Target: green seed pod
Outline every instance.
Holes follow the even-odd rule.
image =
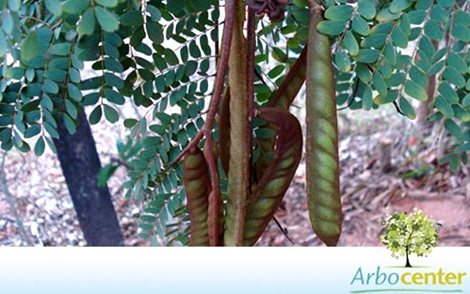
[[[300,124],[296,117],[286,111],[279,108],[269,107],[259,109],[258,116],[265,121],[274,125],[276,129],[277,137],[273,158],[258,184],[254,189],[248,204],[244,235],[244,245],[249,246],[255,244],[272,218],[290,184],[301,159],[302,151],[302,132]]]
[[[186,191],[191,228],[190,246],[209,246],[208,223],[208,202],[210,191],[210,182],[207,163],[202,151],[198,148],[190,151],[183,161],[184,166],[183,177],[184,186]]]
[[[318,237],[328,246],[336,245],[340,235],[342,218],[339,185],[338,141],[335,86],[331,55],[329,38],[316,30],[317,25],[323,18],[320,11],[314,11],[310,21],[308,42],[307,73],[306,81],[307,85],[307,136],[306,140],[307,156],[307,188],[309,212],[312,226]]]

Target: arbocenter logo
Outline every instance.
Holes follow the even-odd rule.
[[[453,270],[447,266],[412,265],[411,257],[414,255],[419,257],[428,256],[439,240],[439,233],[438,226],[435,221],[427,216],[422,211],[416,210],[409,214],[402,212],[389,215],[383,223],[384,232],[381,238],[383,243],[396,259],[403,263],[396,265],[358,266],[351,277],[350,281],[351,293],[464,293],[464,285],[468,280],[467,272]]]
[[[467,278],[467,272],[460,272],[446,271],[442,268],[437,269],[425,268],[408,269],[404,268],[400,269],[396,268],[384,268],[378,265],[375,270],[371,271],[359,266],[350,283],[356,290],[351,290],[350,293],[403,293],[409,293],[413,292],[424,293],[463,293],[463,285]]]

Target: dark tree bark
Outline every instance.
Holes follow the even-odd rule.
[[[410,268],[412,267],[409,260],[409,249],[407,245],[406,250],[406,263],[405,267]]]
[[[75,208],[82,231],[89,246],[119,246],[123,245],[123,238],[113,205],[110,193],[107,187],[99,188],[97,184],[97,175],[101,168],[100,160],[96,148],[94,139],[88,122],[85,113],[81,112],[79,115],[79,122],[75,135],[70,135],[67,131],[64,124],[60,123],[58,130],[60,135],[60,139],[54,141],[62,170],[65,177],[67,186]]]

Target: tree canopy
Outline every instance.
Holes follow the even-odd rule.
[[[408,214],[404,212],[396,213],[389,216],[384,222],[385,231],[381,237],[382,241],[392,253],[395,256],[406,256],[407,261],[407,265],[410,265],[409,260],[409,255],[414,254],[418,256],[422,256],[431,253],[432,249],[436,246],[439,239],[438,232],[435,221],[429,218],[422,211],[418,210]]]
[[[226,2],[214,0],[48,0],[38,1],[0,0],[1,7],[0,54],[0,140],[2,149],[16,148],[24,153],[33,150],[39,157],[47,147],[55,151],[52,139],[58,138],[57,124],[62,120],[70,134],[75,133],[78,115],[86,107],[90,108],[89,121],[94,125],[105,120],[111,123],[122,122],[129,131],[128,141],[120,146],[120,152],[129,167],[126,196],[139,198],[144,204],[141,219],[142,236],[170,236],[171,241],[188,242],[186,195],[183,186],[183,165],[173,162],[203,127],[220,56]],[[467,0],[396,0],[390,1],[358,0],[325,0],[318,2],[325,18],[316,28],[322,34],[329,36],[333,60],[337,105],[351,109],[376,109],[386,104],[393,104],[399,113],[411,119],[416,117],[414,102],[430,100],[432,109],[429,121],[440,122],[453,137],[454,150],[441,159],[455,169],[468,161],[466,152],[470,149],[470,56],[468,49],[470,38],[470,16]],[[256,23],[254,70],[255,108],[267,105],[305,48],[311,12],[305,0],[279,1],[247,1],[246,3],[260,9]],[[259,119],[254,119],[251,132],[259,139],[273,138],[276,133]],[[118,108],[131,103],[145,110],[143,117],[121,117]],[[262,19],[264,2],[283,6],[285,17],[279,17],[279,10]],[[221,171],[220,185],[223,196],[227,190],[227,177]],[[436,80],[436,96],[429,97],[430,78]],[[258,147],[251,158],[255,163],[262,155]],[[219,144],[219,129],[214,125],[214,141]],[[103,176],[111,174],[114,167],[109,166]],[[417,254],[426,253],[421,249],[415,249]]]

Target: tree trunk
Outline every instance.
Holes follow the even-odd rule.
[[[406,263],[405,267],[410,268],[412,267],[409,260],[409,249],[410,248],[406,247]]]
[[[100,161],[90,127],[84,112],[79,113],[79,122],[75,135],[70,135],[66,130],[65,125],[61,122],[58,129],[60,135],[60,139],[54,141],[62,170],[65,177],[67,186],[75,208],[82,231],[89,246],[120,246],[124,243],[123,238],[113,205],[110,193],[107,187],[99,188],[97,184],[97,175],[101,168]]]

